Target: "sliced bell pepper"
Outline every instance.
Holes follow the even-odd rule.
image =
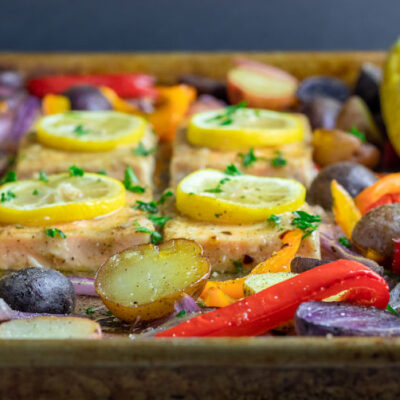
[[[365,214],[371,205],[376,202],[382,197],[387,194],[392,194],[400,192],[400,173],[393,173],[385,176],[381,178],[372,185],[363,190],[355,199],[356,204],[362,214]]]
[[[157,102],[155,111],[148,116],[148,120],[153,126],[155,131],[162,141],[171,141],[174,139],[178,125],[182,122],[188,111],[191,102],[195,100],[196,92],[194,88],[186,85],[176,85],[169,87],[158,87],[159,95]]]
[[[78,85],[91,85],[99,87],[104,86],[108,87],[115,91],[117,95],[124,98],[157,97],[158,92],[154,87],[154,79],[151,75],[137,74],[107,74],[105,75],[58,75],[35,78],[29,81],[27,85],[29,92],[34,95],[41,98],[48,94],[60,94],[72,87]]]
[[[99,89],[105,98],[106,97],[108,101],[112,104],[114,110],[116,111],[135,114],[145,116],[138,108],[128,102],[124,100],[120,97],[117,94],[114,90],[108,87],[103,86]]]
[[[71,108],[70,100],[65,96],[59,95],[47,94],[42,100],[42,112],[46,115],[48,115],[60,113],[67,111],[69,111]]]
[[[293,230],[285,233],[282,238],[283,246],[278,252],[263,262],[254,267],[250,274],[258,274],[280,272],[289,272],[292,259],[294,258],[300,246],[303,234],[300,230]],[[212,305],[208,296],[208,291],[212,288],[218,288],[229,297],[237,300],[244,297],[244,292],[243,285],[247,276],[235,279],[223,281],[208,281],[200,296],[207,307],[218,307],[213,301]]]
[[[389,204],[400,203],[400,192],[398,193],[390,193],[383,196],[379,198],[376,202],[371,204],[367,209],[367,212],[373,209],[382,205]]]
[[[204,299],[202,299],[206,307],[224,307],[231,304],[235,302],[236,300],[226,294],[220,289],[217,287],[210,287],[205,296]]]
[[[355,225],[361,218],[361,214],[355,203],[353,199],[347,191],[334,179],[331,183],[331,190],[333,201],[333,207],[332,209],[336,222],[343,231],[347,238],[351,239],[351,234]]]
[[[197,316],[168,330],[158,333],[155,337],[217,337],[257,336],[291,320],[300,304],[305,301],[314,300],[319,301],[342,292],[346,291],[343,300],[362,305],[374,306],[383,309],[387,306],[390,297],[388,285],[384,279],[367,267],[357,262],[343,259],[314,268],[259,292],[230,305],[211,312]]]

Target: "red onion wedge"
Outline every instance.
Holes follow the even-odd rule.
[[[69,279],[73,285],[75,290],[76,295],[80,295],[98,297],[98,295],[95,291],[94,286],[94,280],[93,278],[77,276],[68,276]]]

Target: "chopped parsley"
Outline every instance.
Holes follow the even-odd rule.
[[[340,237],[338,240],[339,243],[344,246],[348,248],[352,247],[351,246],[351,242],[347,239],[349,238],[344,237]]]
[[[46,236],[54,238],[58,235],[59,236],[63,239],[66,239],[67,236],[60,230],[56,228],[45,228],[45,232]]]
[[[155,225],[161,228],[165,225],[166,222],[172,219],[172,217],[164,216],[160,216],[149,214],[148,217],[153,223]]]
[[[90,131],[90,129],[86,128],[82,125],[78,125],[74,128],[73,133],[75,133],[79,136],[82,136],[89,133]]]
[[[203,191],[210,193],[222,193],[223,191],[218,185],[217,187],[208,189],[206,189]]]
[[[107,310],[106,315],[111,316],[113,315],[111,311]]]
[[[97,174],[103,175],[107,175],[107,173],[105,169],[102,169],[98,171],[97,170]]]
[[[168,198],[173,196],[173,192],[169,190],[167,192],[163,193],[159,199],[156,203],[158,205],[160,205],[164,204],[167,199]]]
[[[366,140],[365,133],[359,131],[357,127],[355,126],[354,125],[348,133],[358,138],[362,143],[366,143]]]
[[[16,198],[16,195],[10,190],[6,190],[8,191],[4,193],[3,191],[1,194],[1,202],[5,202],[9,201],[14,198]]]
[[[133,206],[134,209],[138,209],[146,212],[154,214],[158,212],[158,208],[155,202],[153,201],[149,202],[145,202],[137,200],[135,206]]]
[[[48,182],[48,179],[46,174],[42,169],[39,173],[39,180],[46,183]]]
[[[91,315],[95,313],[94,308],[93,310],[93,306],[89,306],[91,307],[88,307],[85,311],[87,315]]]
[[[69,167],[69,176],[72,177],[80,177],[84,176],[84,170],[80,168],[75,165],[73,165]]]
[[[41,193],[36,189],[34,189],[32,193],[32,195],[38,195]]]
[[[272,159],[271,160],[271,165],[274,167],[282,167],[286,165],[287,164],[287,160],[284,158],[283,157],[281,152],[280,151],[276,151],[275,153],[275,157]]]
[[[233,164],[229,164],[226,168],[224,172],[225,172],[225,174],[232,176],[236,176],[243,175],[243,173]]]
[[[321,215],[313,215],[308,213],[304,211],[299,210],[292,213],[295,217],[292,221],[292,225],[300,229],[304,232],[303,239],[312,234],[318,227],[321,221]]]
[[[155,147],[148,149],[145,148],[141,142],[140,142],[135,150],[133,150],[133,154],[139,156],[148,156],[155,152],[156,150],[156,148]]]
[[[222,215],[217,213],[216,213],[215,216],[217,218],[218,218]]]
[[[225,108],[222,112],[217,115],[206,120],[206,122],[213,122],[213,121],[217,122],[220,126],[229,125],[233,123],[233,116],[238,110],[246,107],[247,103],[243,101],[238,104],[225,107]]]
[[[239,274],[243,272],[243,265],[241,261],[235,260],[237,261],[233,260],[232,259],[232,263],[234,267],[237,274]]]
[[[386,308],[387,311],[399,317],[400,316],[398,312],[396,311],[388,304]]]
[[[277,215],[271,215],[267,220],[271,225],[275,227],[279,225],[281,222],[281,217]]]
[[[252,148],[251,148],[248,153],[244,154],[243,153],[239,153],[238,155],[242,160],[242,166],[246,168],[250,166],[258,160],[254,153],[254,149]]]
[[[153,231],[150,229],[146,227],[142,226],[139,225],[137,221],[134,221],[137,227],[136,230],[136,232],[143,233],[147,233],[151,235],[151,243],[154,244],[158,244],[162,239],[162,234],[156,231]]]
[[[187,313],[186,310],[183,310],[179,311],[176,315],[177,318],[181,318],[186,316]]]
[[[11,170],[10,171],[9,170],[1,181],[0,179],[0,185],[2,185],[6,183],[12,182],[16,182],[17,180],[17,175],[15,171]]]
[[[230,178],[224,178],[220,180],[219,184],[222,185],[227,182],[230,181]]]
[[[137,193],[143,193],[145,192],[145,188],[139,185],[136,185],[140,182],[139,181],[135,174],[130,166],[128,166],[125,170],[125,174],[124,179],[122,182],[127,190]]]

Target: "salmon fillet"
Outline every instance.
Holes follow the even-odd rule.
[[[303,183],[305,186],[309,186],[317,172],[312,161],[312,149],[310,143],[311,132],[308,120],[304,117],[304,121],[306,132],[306,136],[305,141],[288,144],[281,146],[258,148],[254,150],[256,156],[262,158],[245,169],[242,165],[239,153],[245,153],[249,150],[237,151],[222,151],[205,147],[197,147],[190,144],[187,139],[187,130],[186,125],[182,125],[178,130],[173,146],[173,153],[170,166],[170,186],[175,187],[187,175],[199,169],[210,168],[225,170],[226,166],[233,163],[239,167],[244,173],[261,176],[282,177],[293,178]],[[283,158],[287,161],[287,165],[280,167],[274,167],[269,161],[276,157],[277,151],[281,153]]]
[[[114,213],[94,219],[77,221],[61,224],[52,224],[46,227],[41,226],[25,227],[12,225],[0,226],[0,270],[12,270],[24,268],[30,266],[42,266],[52,268],[71,273],[87,273],[94,274],[100,266],[111,256],[135,245],[146,243],[150,242],[150,235],[146,233],[136,232],[137,224],[153,230],[153,225],[147,218],[146,214],[127,205]],[[57,235],[53,238],[46,236],[44,228],[58,228],[67,236],[63,239]],[[127,193],[128,204],[134,204],[136,200],[149,201],[149,194],[143,196]]]
[[[144,156],[138,156],[133,154],[133,150],[137,149],[138,143],[124,146],[120,146],[109,152],[68,152],[47,147],[37,141],[35,132],[29,132],[22,141],[16,164],[16,171],[20,179],[27,179],[38,176],[39,171],[42,170],[47,174],[66,172],[71,165],[76,165],[88,172],[97,172],[100,170],[105,170],[107,175],[121,180],[124,176],[124,172],[127,166],[131,166],[139,180],[142,184],[152,187],[155,165],[155,159],[154,155]],[[157,137],[149,127],[142,138],[141,142],[146,149],[150,149],[155,147],[157,143]]]
[[[193,239],[203,246],[205,256],[210,260],[212,271],[223,272],[235,272],[234,260],[242,263],[244,271],[248,271],[261,262],[265,260],[282,247],[280,236],[284,230],[293,229],[290,223],[293,217],[291,213],[281,214],[282,221],[276,228],[267,222],[245,225],[231,225],[215,224],[208,222],[197,221],[176,213],[173,219],[167,222],[164,229],[164,240],[179,238]],[[297,255],[305,257],[320,258],[319,232],[315,232],[303,240]]]

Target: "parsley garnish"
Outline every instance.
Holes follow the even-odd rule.
[[[39,180],[44,182],[47,183],[48,181],[48,179],[46,174],[42,169],[39,173]]]
[[[158,208],[155,202],[154,201],[148,202],[147,203],[142,201],[137,200],[135,206],[133,206],[134,209],[138,209],[146,212],[154,214],[158,212]]]
[[[180,311],[176,314],[177,319],[178,318],[181,318],[186,316],[187,312],[186,314],[186,310],[182,310]]]
[[[32,193],[32,195],[38,195],[41,193],[36,189],[34,189]]]
[[[206,189],[203,191],[210,193],[219,193],[223,192],[221,188],[218,185],[217,187],[208,189]]]
[[[351,242],[347,239],[349,238],[344,237],[340,237],[338,240],[338,242],[344,246],[350,248],[351,246]]]
[[[82,125],[80,124],[75,127],[73,131],[75,133],[79,136],[85,135],[86,134],[90,132],[90,129],[86,128]]]
[[[91,315],[95,313],[94,309],[93,311],[93,306],[89,306],[91,307],[88,307],[85,311],[87,315]]]
[[[398,312],[397,312],[388,304],[386,308],[387,311],[397,316],[398,317],[400,316]]]
[[[230,181],[230,178],[224,178],[220,180],[219,184],[222,185],[227,182]]]
[[[97,174],[103,175],[107,175],[107,173],[105,169],[102,169],[98,171],[97,170]]]
[[[133,154],[139,156],[148,156],[156,151],[156,149],[155,147],[148,149],[145,148],[142,143],[139,143],[137,148],[134,151],[133,149]]]
[[[158,216],[150,214],[149,213],[148,217],[153,223],[155,225],[161,228],[165,225],[166,222],[172,219],[171,217],[165,216]]]
[[[275,157],[272,159],[271,160],[271,165],[275,167],[282,167],[286,165],[287,164],[287,160],[284,158],[283,157],[281,152],[280,151],[276,151],[275,153]]]
[[[236,176],[243,175],[243,174],[234,164],[230,164],[226,167],[225,172],[225,174],[232,176]]]
[[[210,122],[215,121],[220,123],[218,124],[222,126],[232,124],[233,122],[232,116],[240,109],[246,107],[247,103],[243,101],[238,104],[225,107],[225,109],[219,114],[211,118],[210,118],[205,122]]]
[[[349,132],[348,133],[358,138],[362,143],[366,143],[366,140],[365,133],[359,131],[356,126],[353,126]]]
[[[271,225],[276,226],[280,224],[281,222],[281,217],[277,215],[271,215],[267,220]]]
[[[125,176],[123,182],[124,185],[127,190],[137,193],[143,193],[145,192],[145,188],[139,185],[135,185],[140,182],[139,181],[135,174],[130,166],[128,166],[125,170]]]
[[[159,199],[156,203],[157,205],[161,205],[164,204],[168,197],[169,197],[173,196],[173,192],[169,190],[167,192],[163,193]]]
[[[80,177],[84,176],[84,170],[80,168],[75,165],[73,165],[69,167],[69,176],[72,177]]]
[[[243,153],[239,153],[238,155],[242,160],[242,166],[246,168],[250,166],[259,159],[254,155],[254,150],[255,149],[251,148],[248,153],[244,154]]]
[[[6,193],[2,192],[1,195],[1,202],[6,202],[11,200],[11,199],[16,197],[16,196],[11,190],[7,190],[7,192]]]
[[[292,213],[295,217],[292,221],[292,225],[300,229],[304,232],[303,239],[313,233],[318,227],[321,220],[321,215],[313,215],[308,213],[304,211],[299,210]]]
[[[137,221],[134,221],[137,227],[136,230],[136,232],[142,233],[146,233],[151,234],[151,243],[153,244],[157,244],[162,240],[162,236],[159,232],[150,230],[149,228],[142,226],[139,225]]]
[[[63,239],[65,239],[67,236],[60,230],[56,228],[45,228],[45,232],[46,236],[54,238],[55,237],[58,235]]]
[[[13,182],[17,181],[17,175],[15,171],[11,170],[7,172],[4,178],[0,181],[0,185],[2,185],[6,183]]]
[[[111,311],[107,310],[106,315],[111,316],[113,315]]]
[[[237,260],[238,261],[232,260],[232,263],[234,267],[237,274],[239,274],[243,272],[243,266],[242,262]]]

